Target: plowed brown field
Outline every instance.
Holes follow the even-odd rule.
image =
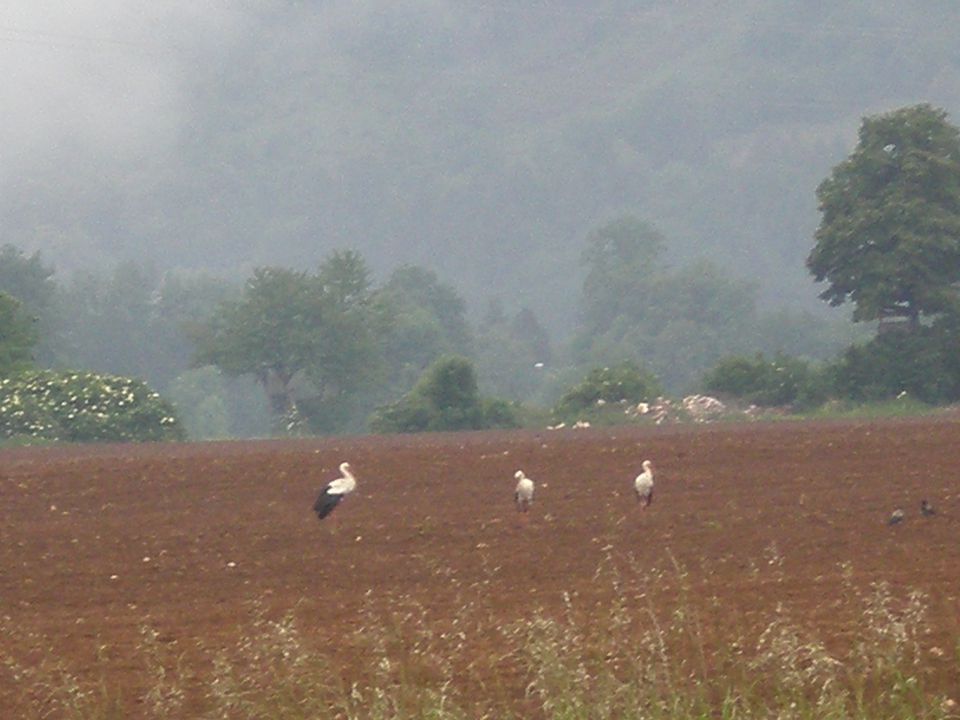
[[[373,598],[412,598],[437,620],[454,614],[467,588],[507,623],[538,607],[560,609],[565,591],[587,608],[608,603],[616,586],[596,577],[603,563],[655,569],[683,568],[693,595],[744,629],[779,603],[828,642],[842,642],[849,618],[838,612],[846,576],[860,587],[885,579],[897,593],[916,588],[929,594],[930,645],[946,647],[943,669],[930,659],[938,685],[960,684],[950,661],[960,605],[960,420],[941,417],[898,421],[762,424],[479,433],[170,445],[132,445],[0,451],[0,616],[4,654],[32,663],[57,658],[84,679],[95,672],[133,699],[149,683],[137,654],[144,625],[156,629],[162,641],[190,656],[194,648],[228,646],[251,617],[253,601],[272,614],[293,610],[311,636],[347,667],[372,660],[341,641]],[[359,487],[323,524],[311,513],[311,502],[342,460],[351,461]],[[513,472],[520,467],[538,483],[534,507],[524,524],[512,507]],[[645,457],[656,465],[656,498],[649,510],[639,509],[629,486]],[[11,674],[0,665],[0,701],[9,708],[26,701]],[[919,516],[920,498],[929,498],[939,512],[932,519]],[[891,528],[885,520],[897,506],[906,512],[906,521]]]

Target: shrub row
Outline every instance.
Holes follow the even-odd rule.
[[[142,382],[124,377],[78,372],[32,371],[0,380],[0,437],[9,438],[21,437],[74,442],[103,441],[163,441],[184,439],[185,434],[172,406]]]
[[[867,343],[850,346],[835,362],[814,366],[804,360],[778,355],[769,360],[760,353],[752,358],[732,357],[722,361],[703,378],[705,391],[732,396],[762,406],[778,406],[791,405],[800,409],[815,407],[830,398],[860,402],[877,402],[905,394],[929,404],[943,404],[960,400],[960,343],[950,327],[941,324],[920,328],[913,332],[895,332],[879,335]]]

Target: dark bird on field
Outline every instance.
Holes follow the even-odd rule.
[[[648,460],[644,460],[642,464],[643,472],[637,476],[634,482],[634,488],[638,502],[642,503],[644,508],[648,507],[653,500],[654,481],[652,463]]]
[[[356,489],[356,480],[351,471],[349,463],[343,462],[339,467],[342,476],[335,479],[328,483],[315,502],[313,508],[319,520],[326,517],[334,510],[344,497]]]
[[[526,513],[533,501],[534,492],[535,488],[533,480],[525,476],[523,470],[517,470],[515,476],[517,483],[515,490],[515,501],[518,511]]]
[[[922,515],[926,517],[930,517],[936,514],[936,511],[930,503],[925,499],[921,500],[920,510]]]
[[[902,522],[904,519],[904,514],[903,510],[898,508],[893,512],[888,520],[887,524],[892,526]]]

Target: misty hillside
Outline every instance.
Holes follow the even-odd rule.
[[[772,303],[816,308],[816,291],[803,265],[818,221],[814,189],[853,145],[861,116],[916,102],[931,102],[960,120],[960,5],[944,0],[788,4],[771,2],[506,2],[459,3],[437,0],[295,2],[165,3],[163,10],[136,3],[63,3],[59,13],[19,0],[0,10],[0,52],[10,77],[5,90],[0,196],[4,241],[42,253],[60,272],[130,259],[237,276],[260,264],[312,269],[333,248],[355,248],[382,274],[405,262],[427,266],[458,288],[475,308],[498,295],[510,306],[530,305],[555,332],[572,328],[581,279],[580,254],[588,231],[619,212],[631,211],[661,229],[675,260],[706,256],[754,282]]]

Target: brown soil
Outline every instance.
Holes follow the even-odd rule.
[[[314,641],[324,643],[345,669],[370,661],[362,649],[339,643],[376,598],[415,600],[438,622],[458,611],[467,591],[483,600],[497,619],[510,623],[538,607],[558,610],[567,591],[586,609],[610,602],[616,586],[596,577],[603,564],[667,570],[664,587],[678,588],[683,572],[693,595],[744,630],[782,602],[796,620],[832,643],[848,635],[850,618],[836,610],[844,602],[844,573],[860,588],[884,579],[901,596],[913,588],[929,594],[931,630],[927,643],[947,650],[938,684],[958,683],[949,668],[960,608],[960,421],[946,417],[878,422],[791,423],[481,433],[167,445],[130,445],[0,451],[0,627],[4,632],[2,651],[27,662],[59,659],[81,677],[99,674],[131,698],[149,682],[137,655],[143,626],[155,628],[161,641],[189,655],[194,647],[229,647],[251,619],[254,601],[275,615],[292,609]],[[322,524],[311,513],[312,500],[346,458],[358,473],[359,488]],[[646,457],[656,464],[656,496],[651,508],[640,510],[629,485]],[[538,483],[533,509],[523,521],[512,508],[513,472],[520,467]],[[25,702],[12,678],[0,663],[0,703]],[[939,512],[934,518],[920,517],[920,498],[929,498]],[[903,523],[889,527],[885,521],[897,506],[907,514]]]

